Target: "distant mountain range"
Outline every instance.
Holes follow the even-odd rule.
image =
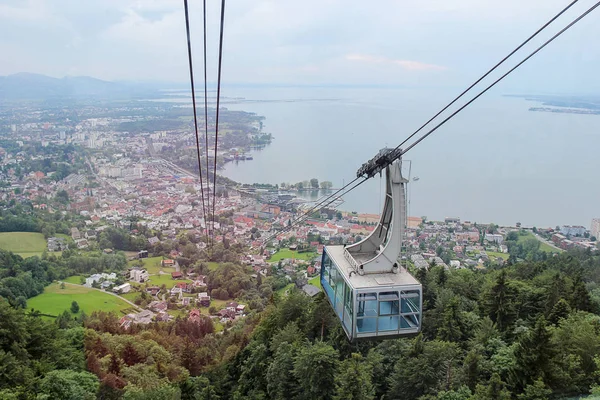
[[[0,76],[0,100],[19,100],[23,99],[36,100],[43,100],[77,98],[132,98],[156,95],[157,89],[148,85],[111,82],[85,76],[68,76],[60,79],[39,74],[27,73],[18,73],[12,75]]]

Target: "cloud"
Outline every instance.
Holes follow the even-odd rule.
[[[386,57],[368,55],[364,54],[348,54],[345,58],[349,61],[354,61],[378,64],[383,64],[396,65],[406,70],[413,71],[440,71],[447,70],[447,67],[419,62],[420,61],[390,59]]]

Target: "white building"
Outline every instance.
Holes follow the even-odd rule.
[[[562,234],[566,236],[575,236],[580,235],[578,236],[583,236],[586,231],[586,228],[582,226],[572,226],[566,225],[561,227],[560,232]]]
[[[130,270],[130,280],[132,280],[136,282],[142,283],[148,280],[149,278],[149,273],[144,269],[134,268]]]
[[[492,234],[486,233],[485,236],[485,240],[487,240],[489,242],[493,242],[499,244],[501,244],[503,241],[503,235],[499,234]]]
[[[591,227],[590,231],[592,236],[597,237],[595,238],[600,239],[600,218],[594,218],[596,219],[592,219]]]
[[[103,281],[112,281],[116,280],[117,277],[115,273],[108,274],[104,273],[99,273],[101,274],[94,274],[87,278],[84,286],[89,287],[91,287],[93,283]]]
[[[128,293],[131,289],[131,284],[129,283],[124,283],[124,284],[114,287],[113,290],[116,293],[121,293],[119,294]]]

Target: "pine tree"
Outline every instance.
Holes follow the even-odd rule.
[[[502,270],[497,278],[496,283],[492,288],[486,299],[488,314],[490,318],[497,326],[500,331],[505,331],[512,323],[515,315],[514,306],[515,293],[508,280],[506,270]]]
[[[534,328],[522,336],[519,340],[514,354],[515,356],[516,364],[511,373],[511,379],[514,384],[519,390],[523,390],[526,386],[541,378],[548,382],[552,381],[552,375],[554,348],[551,342],[551,333],[546,326],[546,320],[541,316],[536,322]]]
[[[510,392],[507,389],[505,383],[501,379],[498,373],[494,373],[490,379],[488,385],[477,385],[474,398],[478,400],[510,400],[511,398]]]
[[[295,348],[288,342],[279,343],[275,356],[269,366],[266,375],[268,396],[275,400],[283,400],[295,397],[299,389],[298,384],[293,375],[294,363],[294,359],[296,352]]]
[[[564,278],[560,273],[556,273],[553,278],[547,293],[546,305],[546,313],[549,314],[553,308],[560,299],[564,297],[567,292],[567,286],[566,282]]]
[[[548,389],[542,380],[543,379],[538,379],[532,384],[527,386],[524,392],[518,396],[518,400],[547,400],[550,396],[552,394],[552,390]]]
[[[142,360],[136,349],[134,347],[130,342],[128,342],[123,349],[121,354],[123,361],[126,365],[131,366],[136,364],[142,361]]]
[[[108,374],[113,374],[118,376],[120,372],[120,365],[118,357],[113,353],[111,353],[110,356],[110,361],[108,369]]]
[[[370,400],[374,398],[374,389],[372,383],[372,368],[364,359],[361,354],[353,353],[350,358],[345,360],[341,363],[335,378],[336,393],[334,397],[335,400]]]
[[[589,312],[593,312],[593,306],[591,298],[589,293],[583,281],[579,275],[573,283],[572,295],[571,300],[571,308]]]
[[[554,325],[558,325],[560,320],[568,317],[571,312],[571,308],[568,303],[565,299],[561,298],[554,306],[551,311],[548,317],[549,322]]]
[[[300,399],[315,400],[332,398],[334,390],[334,377],[336,373],[338,362],[338,352],[331,346],[322,342],[316,342],[315,344],[306,346],[301,349],[295,359],[293,374],[300,384]]]
[[[438,330],[438,339],[446,341],[459,342],[463,339],[464,335],[462,328],[461,314],[459,308],[459,300],[457,296],[454,296],[444,310],[442,318],[442,324]]]
[[[466,383],[471,390],[476,389],[480,369],[479,365],[481,360],[481,356],[474,350],[471,350],[466,356],[463,363],[463,367]]]

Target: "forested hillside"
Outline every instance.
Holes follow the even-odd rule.
[[[512,399],[529,400],[567,397],[596,391],[600,382],[600,287],[600,257],[584,253],[565,253],[541,262],[521,263],[500,269],[483,271],[430,269],[416,272],[424,287],[423,332],[417,337],[349,344],[322,294],[313,299],[296,290],[283,297],[274,294],[264,311],[252,313],[223,332],[216,332],[208,316],[193,320],[183,319],[122,330],[115,314],[95,313],[80,320],[53,322],[19,307],[19,302],[0,300],[0,399],[94,399],[418,399],[423,400]]]

